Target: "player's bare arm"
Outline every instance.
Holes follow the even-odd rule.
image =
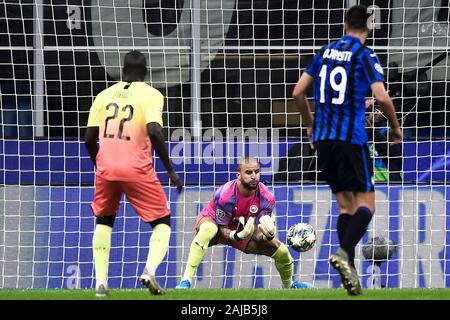
[[[97,142],[98,137],[99,133],[99,127],[88,127],[85,134],[85,144],[91,159],[95,167],[96,165],[96,157],[99,150],[99,148]]]
[[[302,122],[307,128],[307,132],[308,138],[310,142],[310,147],[313,149],[312,141],[311,136],[312,132],[312,128],[314,121],[314,117],[311,111],[310,104],[306,98],[305,93],[313,81],[313,77],[307,73],[305,71],[299,79],[293,91],[292,96],[295,104],[298,108],[302,117]]]
[[[227,227],[223,225],[219,225],[218,231],[218,235],[223,238],[226,239],[226,238],[230,238],[230,233],[232,230]]]
[[[305,93],[313,81],[313,77],[308,74],[309,73],[304,72],[299,79],[294,89],[292,94],[294,101],[300,112],[302,117],[302,121],[304,125],[308,127],[312,127],[314,120],[309,103],[306,98]]]
[[[153,146],[156,152],[160,158],[168,173],[171,183],[175,185],[178,192],[181,192],[182,188],[182,182],[180,178],[174,170],[171,164],[167,150],[165,146],[165,139],[160,124],[155,122],[151,122],[147,124],[147,130]]]
[[[390,125],[390,129],[389,134],[393,139],[392,144],[396,144],[401,142],[402,138],[402,134],[399,123],[396,116],[395,112],[395,108],[391,99],[384,86],[383,82],[376,82],[371,85],[371,88],[384,114],[387,118]]]

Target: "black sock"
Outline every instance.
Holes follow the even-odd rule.
[[[345,236],[347,230],[348,224],[350,221],[352,217],[353,216],[347,213],[340,213],[338,217],[337,226],[337,231],[340,245],[342,246],[343,240]]]
[[[370,210],[366,207],[359,207],[348,224],[341,246],[347,253],[349,258],[349,263],[354,267],[355,248],[358,243],[367,231],[367,228],[372,218],[372,214]]]

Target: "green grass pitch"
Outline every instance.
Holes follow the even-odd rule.
[[[17,289],[0,289],[0,300],[450,300],[450,289],[383,289],[365,289],[362,296],[354,297],[348,296],[344,289],[250,289],[197,289],[185,290],[167,289],[165,295],[161,296],[153,296],[145,289],[110,289],[110,296],[101,298],[96,297],[93,289],[76,289],[72,290],[64,289],[51,289],[45,290],[31,289],[27,290]]]

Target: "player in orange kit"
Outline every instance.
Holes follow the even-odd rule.
[[[96,279],[96,296],[104,296],[108,294],[107,280],[112,229],[122,193],[124,193],[136,212],[144,222],[149,222],[153,230],[146,266],[140,281],[155,295],[164,294],[163,290],[156,281],[155,272],[167,252],[171,230],[170,225],[170,215],[165,194],[153,167],[151,148],[153,147],[163,163],[171,181],[180,193],[182,189],[182,181],[172,167],[164,142],[162,114],[164,102],[163,95],[156,89],[143,82],[147,71],[146,57],[138,51],[131,51],[125,55],[123,70],[123,81],[117,83],[99,93],[90,110],[85,140],[86,147],[96,168],[96,184],[92,209],[96,218],[96,226],[93,238],[93,250]],[[96,144],[99,137],[99,146]]]

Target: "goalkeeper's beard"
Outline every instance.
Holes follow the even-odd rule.
[[[242,186],[246,189],[252,191],[256,190],[258,186],[259,182],[258,180],[253,180],[249,182],[247,182],[241,181]]]

